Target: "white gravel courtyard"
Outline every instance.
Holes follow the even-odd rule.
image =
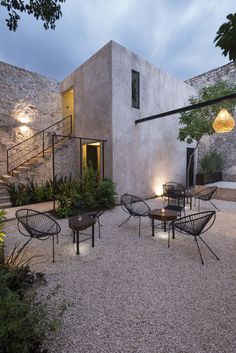
[[[132,220],[121,228],[117,227],[127,215],[118,207],[104,213],[101,219],[103,225],[100,240],[96,227],[95,247],[91,248],[91,240],[80,244],[81,255],[76,255],[67,219],[59,220],[62,230],[59,237],[59,243],[55,248],[56,263],[52,263],[52,248],[51,239],[44,241],[33,240],[29,247],[30,253],[42,255],[32,267],[33,270],[46,273],[48,284],[43,290],[47,291],[59,284],[58,298],[68,300],[73,304],[64,315],[63,329],[50,344],[48,353],[223,353],[236,353],[236,202],[214,200],[215,204],[221,209],[212,228],[206,233],[204,238],[220,258],[220,262],[216,260],[206,247],[200,242],[205,265],[201,264],[196,244],[191,237],[184,236],[176,232],[176,239],[171,241],[170,250],[167,246],[167,233],[156,229],[155,238],[151,236],[150,222],[148,218],[142,219],[141,237],[138,236],[138,220]],[[27,239],[18,233],[16,219],[6,223],[6,253],[10,250],[15,242],[21,240],[23,242]],[[147,202],[152,209],[162,207],[162,200],[155,199]],[[214,209],[206,201],[201,210]],[[196,208],[190,212],[197,212]]]

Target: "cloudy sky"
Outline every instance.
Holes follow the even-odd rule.
[[[213,44],[216,32],[221,24],[226,21],[227,14],[236,12],[236,0],[67,0],[62,6],[63,17],[59,20],[55,31],[45,31],[41,22],[22,14],[17,32],[10,32],[6,26],[5,21],[6,13],[4,8],[0,7],[0,60],[60,80],[66,76],[93,54],[112,39],[151,62],[160,68],[174,75],[180,79],[186,79],[225,64],[229,62]]]

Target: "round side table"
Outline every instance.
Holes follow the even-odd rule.
[[[152,236],[155,236],[154,231],[155,226],[154,223],[155,220],[159,220],[163,222],[164,224],[164,230],[166,233],[166,226],[167,222],[171,221],[176,220],[179,214],[178,212],[172,210],[162,209],[154,209],[149,212],[149,218],[151,219],[152,225]],[[173,239],[174,237],[174,232],[173,234]]]
[[[79,243],[87,240],[90,238],[92,238],[92,247],[94,247],[94,226],[96,222],[96,219],[92,217],[88,216],[74,216],[70,218],[69,217],[68,224],[69,228],[72,229],[73,235],[73,242],[74,244],[76,240],[76,254],[79,254]],[[87,238],[81,241],[80,242],[79,238],[80,231],[87,229],[87,228],[92,227],[92,234],[82,233],[80,234],[84,234],[88,236]],[[76,238],[75,240],[75,236],[76,234]]]

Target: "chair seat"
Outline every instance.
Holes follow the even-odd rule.
[[[193,214],[183,217],[171,222],[169,227],[168,240],[168,248],[170,245],[170,229],[172,228],[173,233],[172,238],[175,239],[174,231],[177,230],[181,233],[186,234],[193,236],[196,243],[201,260],[202,264],[204,264],[200,248],[198,242],[198,237],[202,241],[215,257],[218,261],[219,259],[217,255],[216,255],[206,242],[202,239],[201,235],[206,232],[211,228],[215,221],[216,215],[216,211],[207,211]]]

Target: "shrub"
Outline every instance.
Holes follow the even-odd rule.
[[[104,209],[110,208],[114,206],[116,193],[115,190],[115,185],[111,180],[107,178],[99,181],[97,173],[91,166],[89,167],[84,167],[82,176],[80,182],[80,187],[74,195],[71,206],[73,214],[80,212],[93,211],[93,210]]]
[[[201,172],[206,174],[209,173],[215,173],[217,172],[222,171],[223,165],[223,159],[221,155],[218,152],[214,151],[210,151],[201,159],[200,164]]]
[[[102,209],[106,209],[114,207],[115,201],[116,192],[115,189],[115,185],[112,180],[108,179],[109,178],[105,178],[99,182],[97,186],[96,192],[96,196],[97,202],[99,206],[98,208]]]
[[[48,352],[41,346],[46,336],[60,327],[61,319],[66,307],[64,303],[59,307],[52,306],[51,299],[52,297],[51,292],[43,301],[37,294],[36,289],[32,288],[24,292],[23,293],[9,288],[9,280],[7,270],[3,273],[0,269],[0,299],[1,303],[0,308],[0,352],[9,353],[41,353]]]
[[[55,289],[45,297],[40,296],[35,285],[42,282],[46,283],[44,275],[40,273],[35,273],[30,271],[29,263],[30,259],[22,261],[22,257],[19,254],[25,255],[25,247],[18,248],[16,245],[9,257],[4,263],[0,265],[0,353],[44,353],[48,352],[43,347],[42,343],[49,334],[60,328],[62,316],[67,307],[67,303],[63,302],[59,306],[55,304],[53,298],[56,293]]]
[[[4,221],[6,213],[5,210],[1,209],[0,210],[0,264],[3,263],[4,259],[4,242],[5,234],[3,230],[4,226]]]
[[[36,203],[45,201],[49,201],[53,200],[53,188],[55,195],[62,193],[67,192],[74,188],[75,183],[71,181],[71,178],[63,177],[57,178],[56,176],[54,181],[50,179],[45,182],[40,184],[32,178],[26,178],[26,184],[18,184],[12,183],[8,185],[8,191],[12,205],[15,206],[20,206],[32,203]]]
[[[26,188],[24,184],[18,184],[12,183],[8,185],[7,188],[10,198],[13,207],[14,206],[21,206],[29,203],[29,198],[30,198],[27,192]]]
[[[69,217],[72,213],[72,206],[71,208],[72,203],[71,199],[71,195],[69,195],[65,192],[62,193],[57,195],[58,206],[56,210],[56,215],[60,218],[64,218]]]

